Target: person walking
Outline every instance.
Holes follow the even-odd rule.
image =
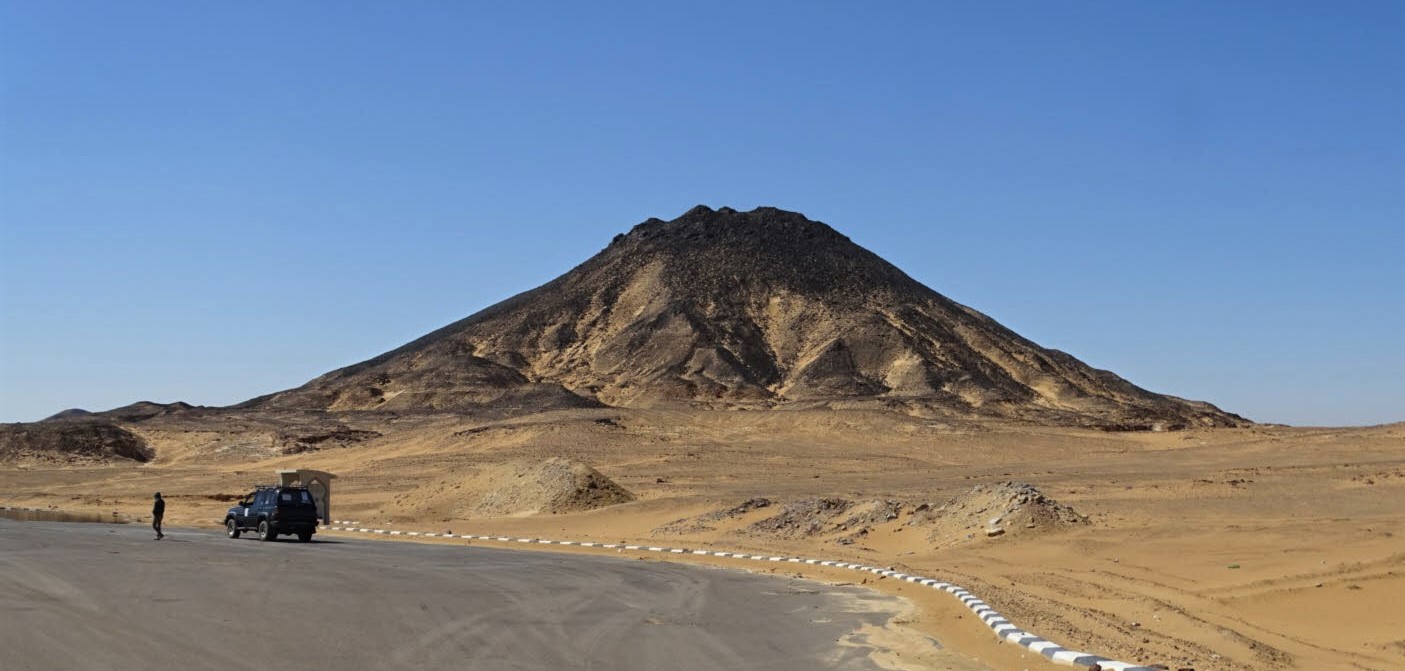
[[[156,541],[164,538],[161,527],[164,514],[165,503],[160,492],[156,492],[154,496],[154,503],[152,513],[153,517],[152,526],[156,533]]]

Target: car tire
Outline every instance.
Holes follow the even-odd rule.
[[[232,539],[240,538],[241,532],[233,518],[228,518],[225,524],[227,536]]]
[[[300,542],[310,542],[313,536],[313,532],[309,530],[307,531],[298,531],[297,536]]]
[[[275,529],[271,523],[267,520],[260,520],[258,527],[258,537],[260,541],[272,541],[276,540],[277,536]]]

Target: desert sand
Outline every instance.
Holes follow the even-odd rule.
[[[160,418],[129,426],[157,455],[145,465],[119,459],[91,464],[18,456],[0,468],[0,503],[147,517],[152,491],[164,492],[169,525],[217,526],[229,501],[282,468],[314,468],[336,473],[331,517],[392,529],[485,533],[759,551],[887,566],[964,585],[1022,627],[1065,646],[1127,661],[1197,669],[1405,669],[1405,424],[1343,429],[1261,426],[1162,432],[1115,432],[992,421],[941,421],[867,410],[714,411],[679,409],[567,409],[496,420],[458,416],[351,415],[340,418],[363,439],[288,448],[273,421]],[[1040,668],[1048,663],[1012,645],[1003,645],[951,597],[913,586],[870,578],[868,586],[912,599],[916,607],[901,627],[936,637],[951,651],[998,669]],[[894,655],[894,668],[947,668],[953,662]],[[857,574],[806,567],[803,574],[837,582],[864,582]],[[626,492],[603,491],[595,479],[585,464]],[[530,485],[504,499],[502,482],[514,479]],[[580,467],[542,468],[552,457]]]

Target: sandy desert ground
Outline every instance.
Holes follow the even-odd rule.
[[[274,420],[155,420],[131,426],[157,451],[152,463],[75,465],[23,459],[0,466],[0,503],[146,517],[153,490],[168,497],[168,525],[215,526],[232,499],[280,469],[300,467],[334,471],[333,517],[393,529],[505,534],[762,551],[884,565],[961,584],[984,598],[1018,625],[1066,646],[1127,661],[1205,670],[1336,669],[1405,669],[1405,424],[1346,429],[1277,427],[1125,433],[916,418],[875,411],[715,411],[611,408],[559,411],[513,418],[345,416],[346,425],[381,435],[347,445],[280,455]],[[911,598],[918,610],[898,624],[935,636],[952,651],[998,669],[1046,668],[1048,663],[1011,645],[1003,645],[950,596],[891,581],[869,580],[870,587]],[[501,497],[502,486],[551,456],[588,464],[636,496],[632,501],[584,511],[547,505],[526,486],[521,500]],[[907,656],[889,660],[899,668],[951,668],[952,663]],[[862,581],[856,574],[807,569],[805,574],[830,581]]]

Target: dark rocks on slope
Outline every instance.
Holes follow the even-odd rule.
[[[58,458],[73,461],[110,461],[122,459],[145,463],[155,456],[153,451],[142,438],[110,422],[97,420],[91,421],[44,422],[0,425],[0,460],[20,460],[29,458],[48,459]]]
[[[281,432],[275,435],[274,442],[281,454],[298,454],[332,448],[344,447],[382,436],[380,432],[368,430],[353,429],[342,426],[317,431]]]

